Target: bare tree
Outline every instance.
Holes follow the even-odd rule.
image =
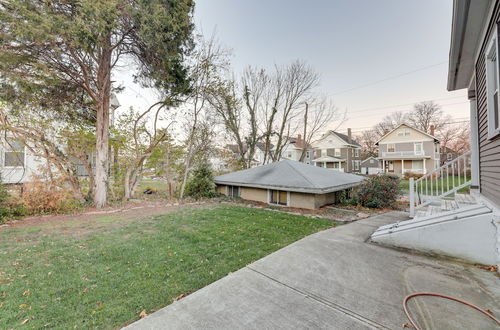
[[[122,127],[122,135],[130,135],[128,146],[124,146],[128,152],[128,157],[122,157],[120,164],[125,170],[123,176],[123,183],[124,199],[127,200],[131,198],[138,185],[138,181],[143,173],[145,163],[158,145],[168,139],[169,135],[168,133],[169,127],[175,122],[171,121],[166,127],[159,128],[159,122],[161,119],[161,114],[168,109],[168,101],[161,101],[152,105],[147,109],[141,113],[135,113],[132,108],[130,113],[125,116],[126,118],[122,119],[119,126]]]
[[[327,126],[331,126],[335,121],[337,127],[331,129],[335,130],[345,121],[346,113],[340,113],[339,109],[328,99],[324,97],[314,100],[310,106],[306,101],[304,109],[303,131],[302,152],[300,157],[300,161],[303,161],[306,155],[307,150],[317,138],[319,133],[324,130]]]
[[[408,114],[406,119],[407,123],[411,126],[427,133],[430,133],[431,127],[432,125],[437,130],[441,129],[445,124],[451,121],[451,115],[445,115],[443,111],[439,105],[432,101],[426,101],[415,104],[413,110]]]
[[[464,153],[470,150],[470,135],[469,124],[465,123],[460,125],[454,124],[446,124],[440,127],[436,132],[436,136],[440,141],[441,147],[445,148],[449,148],[456,152],[460,154]]]
[[[211,39],[205,40],[200,37],[197,47],[194,51],[190,61],[190,68],[189,75],[191,79],[190,93],[185,103],[186,110],[185,115],[186,121],[184,125],[186,132],[186,141],[185,139],[186,153],[180,193],[180,198],[183,198],[186,185],[193,161],[200,149],[197,145],[197,138],[208,132],[199,131],[202,127],[205,131],[213,126],[204,124],[200,125],[209,121],[208,115],[209,101],[211,93],[215,87],[220,86],[220,75],[226,70],[229,64],[228,59],[229,52],[219,46],[213,35]]]
[[[383,136],[401,124],[405,123],[407,119],[407,115],[401,111],[397,111],[385,116],[382,120],[373,127],[373,130],[378,137],[382,137]]]
[[[362,159],[367,158],[371,156],[376,156],[377,154],[378,147],[376,145],[377,140],[379,139],[379,135],[373,130],[368,130],[361,132],[362,133],[357,136],[357,141],[361,144],[362,148]]]
[[[279,161],[288,139],[300,126],[296,121],[301,119],[301,109],[304,103],[311,99],[313,89],[319,85],[319,75],[309,66],[305,62],[297,60],[286,66],[276,66],[274,74],[271,78],[271,87],[267,96],[266,105],[265,109],[270,108],[270,113],[265,119],[265,127],[263,136],[265,137],[266,152],[270,157],[272,161]],[[271,137],[275,137],[276,143],[271,151],[270,144]]]

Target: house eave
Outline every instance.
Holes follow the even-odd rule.
[[[470,82],[474,72],[475,64],[479,49],[483,41],[486,28],[491,16],[493,7],[496,1],[482,1],[460,0],[454,0],[453,7],[452,22],[451,39],[449,56],[447,90],[452,91],[469,87]]]
[[[316,194],[324,194],[343,190],[355,187],[360,185],[362,181],[359,182],[340,185],[334,187],[316,188],[308,188],[277,185],[257,184],[227,181],[215,180],[215,184],[220,185],[228,185],[244,187],[253,188],[278,190],[294,192]]]

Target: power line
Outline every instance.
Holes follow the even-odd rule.
[[[448,63],[448,61],[438,63],[434,64],[423,67],[410,71],[399,74],[382,79],[365,84],[354,87],[336,92],[335,92],[331,94],[332,96],[341,94],[355,90],[360,89],[371,86],[376,84],[408,75],[431,68]]]
[[[360,115],[352,117],[347,117],[347,119],[359,118],[363,117],[363,118],[376,116],[380,116],[382,114],[378,113],[374,113],[372,114],[364,115]],[[441,105],[440,104],[441,108],[445,108],[448,106],[456,105],[461,104],[465,104],[470,102],[468,101],[463,101],[465,102],[460,102],[445,104]],[[413,111],[413,109],[409,109],[405,110],[399,112],[405,113]]]
[[[354,113],[368,111],[376,110],[380,110],[394,108],[406,106],[411,106],[417,104],[415,103],[427,102],[444,100],[453,99],[464,98],[464,96],[453,96],[455,97],[437,98],[424,100],[416,101],[411,103],[395,105],[370,108],[361,109],[352,111],[349,111],[349,113]]]
[[[471,121],[467,118],[469,117],[467,117],[456,118],[458,119],[467,119],[465,120],[452,121],[450,122],[444,123],[441,125],[447,125],[461,123],[465,123]],[[363,130],[371,129],[375,126],[373,125],[374,126],[359,127],[355,128],[351,128],[351,131],[354,132],[365,131]]]

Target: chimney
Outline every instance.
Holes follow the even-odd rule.
[[[430,125],[430,135],[434,136],[435,132],[435,126],[434,125]]]
[[[351,144],[352,144],[352,135],[351,128],[349,128],[347,129],[348,143]]]

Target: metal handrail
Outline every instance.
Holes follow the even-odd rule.
[[[450,195],[467,186],[472,182],[467,172],[470,168],[471,153],[469,151],[450,161],[430,172],[416,180],[410,177],[409,184],[410,217],[414,217],[416,209],[420,208],[429,204],[434,200]]]

